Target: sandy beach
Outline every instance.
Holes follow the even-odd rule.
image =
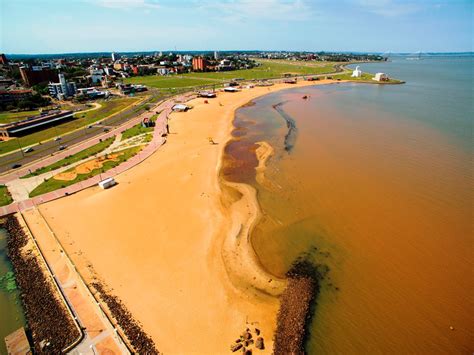
[[[230,344],[248,327],[261,329],[267,353],[271,352],[273,335],[279,303],[276,296],[282,292],[285,283],[264,272],[259,266],[248,238],[248,232],[258,218],[258,206],[251,186],[219,183],[220,160],[226,143],[230,138],[235,110],[255,98],[275,91],[293,87],[324,84],[330,81],[317,82],[302,81],[297,84],[279,84],[269,87],[257,87],[234,93],[220,93],[206,104],[204,99],[195,99],[187,103],[194,107],[186,113],[173,113],[169,122],[170,132],[167,143],[147,160],[116,178],[118,185],[105,191],[95,187],[65,198],[42,205],[39,208],[87,280],[100,279],[120,298],[155,342],[159,351],[166,353],[228,353]],[[261,151],[262,159],[267,159],[271,151],[267,146],[268,153]],[[217,143],[210,145],[209,136]]]

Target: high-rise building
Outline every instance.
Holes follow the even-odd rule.
[[[195,57],[193,57],[192,64],[193,70],[196,71],[202,71],[206,70],[207,66],[207,62],[206,61],[203,57],[199,56]]]
[[[214,51],[214,59],[217,60],[219,59],[219,55],[218,51]]]
[[[74,96],[76,92],[76,84],[73,82],[67,82],[65,78],[64,74],[60,73],[58,76],[59,80],[59,83],[54,83],[50,82],[49,85],[49,92],[52,97],[55,97],[59,99],[62,99]]]
[[[112,52],[111,57],[113,62],[114,62],[120,58],[120,55],[114,52]]]
[[[44,82],[48,82],[56,79],[57,75],[57,71],[39,66],[33,66],[30,68],[22,66],[24,67],[20,67],[20,73],[25,85],[30,87],[37,84]]]

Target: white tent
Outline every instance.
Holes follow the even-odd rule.
[[[388,75],[384,73],[378,72],[380,73],[376,73],[374,78],[373,79],[373,80],[378,81],[388,81],[389,79]]]

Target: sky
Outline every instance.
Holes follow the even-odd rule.
[[[197,50],[278,50],[301,51],[414,52],[450,52],[473,51],[473,37],[474,27],[473,12],[474,0],[241,0],[0,0],[0,52],[11,54],[58,53],[126,51]]]

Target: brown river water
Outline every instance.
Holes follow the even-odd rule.
[[[354,90],[364,90],[368,96],[376,89],[373,85],[359,89],[353,84],[339,84],[320,87],[294,89],[266,96],[237,111],[235,121],[234,140],[228,143],[222,173],[227,180],[249,183],[256,188],[263,216],[252,234],[252,242],[263,267],[275,275],[283,276],[297,256],[308,258],[329,270],[322,284],[311,326],[307,352],[320,354],[349,353],[470,353],[474,350],[473,335],[474,297],[472,218],[472,169],[471,152],[448,133],[425,122],[409,119],[376,105],[361,105],[350,99]],[[264,187],[255,181],[256,151],[258,141],[268,141],[276,151],[267,163]],[[302,99],[303,94],[310,96],[308,100]]]

